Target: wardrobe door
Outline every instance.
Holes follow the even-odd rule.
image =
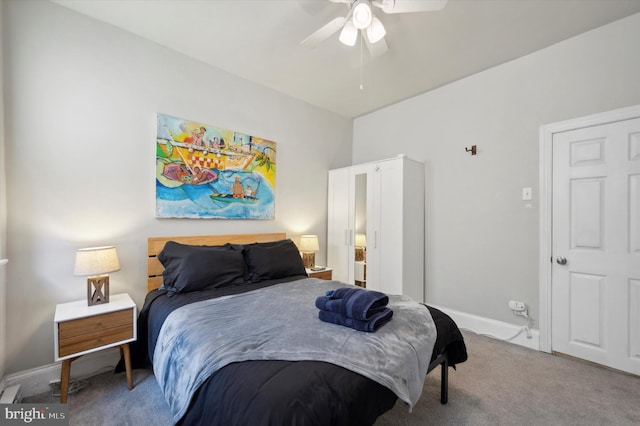
[[[403,205],[402,159],[393,159],[376,163],[371,174],[372,178],[372,211],[370,216],[371,222],[372,243],[367,245],[367,253],[369,257],[367,263],[368,270],[367,287],[390,294],[403,294],[403,245],[402,241],[403,233],[402,213]]]
[[[333,279],[344,282],[349,282],[349,278],[350,222],[350,182],[351,178],[349,168],[329,170],[328,187],[327,261],[327,265],[333,269]]]

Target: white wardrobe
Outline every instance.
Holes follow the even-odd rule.
[[[366,235],[366,288],[390,294],[404,294],[419,302],[424,302],[424,164],[402,156],[393,158],[329,171],[328,204],[328,264],[333,270],[333,279],[354,284],[356,277],[356,258],[355,235]]]

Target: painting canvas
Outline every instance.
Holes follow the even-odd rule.
[[[229,219],[270,219],[274,218],[276,161],[276,142],[249,135],[163,114],[157,114],[156,162],[156,216],[160,218],[206,218]]]

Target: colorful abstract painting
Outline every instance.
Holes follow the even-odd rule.
[[[276,162],[276,143],[265,139],[163,114],[157,114],[156,164],[156,217],[161,218],[206,218],[229,219],[270,219],[274,218]]]

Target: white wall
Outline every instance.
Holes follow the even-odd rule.
[[[403,153],[426,164],[426,214],[425,295],[428,303],[507,322],[520,323],[506,306],[509,299],[526,301],[534,317],[538,319],[538,171],[538,134],[540,125],[640,103],[640,13],[529,55],[354,120],[353,160],[356,164]],[[521,201],[522,187],[533,187],[534,200],[530,202]],[[474,144],[478,145],[478,155],[473,157],[463,149]]]
[[[223,72],[125,32],[48,2],[8,1],[4,20],[8,217],[7,251],[11,259],[7,280],[7,374],[53,362],[53,315],[56,303],[84,299],[86,278],[72,276],[75,249],[100,244],[115,244],[121,261],[121,271],[111,274],[111,294],[129,292],[140,307],[145,296],[146,240],[148,236],[213,234],[286,231],[292,237],[308,232],[320,235],[321,247],[326,247],[326,196],[327,169],[349,165],[352,128],[351,121]],[[155,219],[155,139],[157,111],[251,134],[278,142],[275,220],[261,221]],[[318,263],[324,263],[325,251],[318,253]]]
[[[4,129],[4,99],[2,86],[0,86],[0,260],[6,256],[6,233],[7,229],[6,214],[6,180],[5,165],[6,163]],[[6,330],[6,278],[5,267],[0,266],[0,378],[4,377],[5,367],[6,340],[5,336]],[[2,29],[3,3],[0,1],[0,83],[2,80],[3,73],[2,58]],[[2,391],[0,379],[0,392]]]

